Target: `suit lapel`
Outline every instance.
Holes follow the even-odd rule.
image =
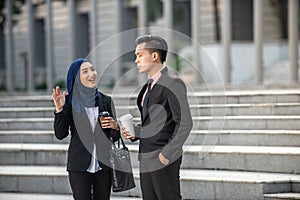
[[[145,84],[142,88],[139,94],[138,93],[137,101],[137,105],[139,109],[140,113],[142,113],[142,108],[141,104],[143,96],[147,87],[147,84]]]
[[[155,89],[158,83],[159,84],[164,81],[164,76],[166,76],[168,71],[168,68],[166,67],[164,68],[162,69],[164,70],[161,70],[162,75],[161,76],[157,83],[153,86],[150,94],[148,104],[148,108],[152,107],[151,106],[151,102],[150,99],[152,98],[155,93]],[[142,108],[141,104],[142,100],[143,97],[147,87],[147,83],[146,83],[141,90],[138,96],[137,100],[137,104],[141,115],[142,115]],[[149,115],[149,111],[148,109],[145,116],[143,116],[142,121],[142,125],[145,121],[145,120]]]

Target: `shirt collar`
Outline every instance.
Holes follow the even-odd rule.
[[[154,85],[157,81],[158,83],[158,81],[162,74],[162,72],[164,69],[165,67],[166,69],[166,66],[164,67],[159,71],[152,76],[153,77],[148,76],[148,79],[151,79],[149,78],[153,79],[153,81],[152,85]]]

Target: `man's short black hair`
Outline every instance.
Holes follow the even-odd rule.
[[[139,36],[135,41],[137,46],[138,45],[142,43],[145,43],[145,47],[150,53],[157,52],[159,55],[162,63],[166,61],[167,54],[168,50],[168,46],[166,41],[162,38],[160,36],[146,35],[141,35],[143,36]]]

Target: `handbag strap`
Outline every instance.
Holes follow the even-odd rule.
[[[127,149],[127,148],[122,137],[120,137],[118,141],[118,148],[120,148],[120,140],[121,140],[123,148],[123,149]],[[110,139],[112,143],[112,146],[115,150],[117,148],[115,144],[115,141],[114,143],[112,137],[110,137]]]

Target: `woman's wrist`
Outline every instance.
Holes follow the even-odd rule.
[[[117,122],[115,122],[115,125],[114,130],[119,131],[120,130],[119,126]]]
[[[56,108],[56,113],[58,113],[62,111],[63,109],[63,107],[56,107],[55,110]]]

